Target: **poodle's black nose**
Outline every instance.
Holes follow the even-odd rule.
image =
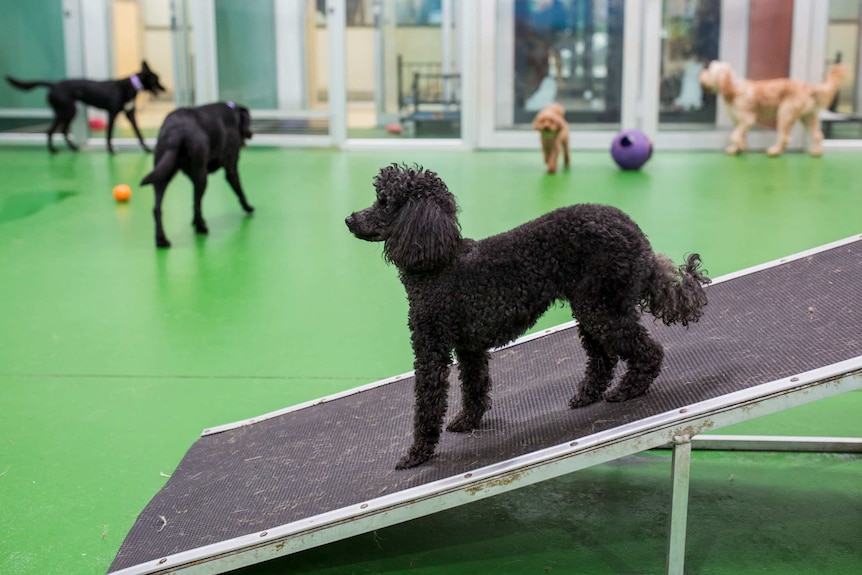
[[[352,226],[355,220],[354,218],[354,214],[350,214],[345,220],[345,222],[348,227]]]

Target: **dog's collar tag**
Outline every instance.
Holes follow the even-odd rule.
[[[136,92],[140,92],[144,90],[144,88],[143,84],[137,74],[133,75],[132,75],[130,79],[132,84],[136,91]]]
[[[234,102],[230,101],[229,101],[225,103],[229,108],[234,109],[236,109],[236,105]]]

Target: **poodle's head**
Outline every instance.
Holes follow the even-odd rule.
[[[461,238],[455,199],[437,174],[420,166],[412,167],[393,164],[381,169],[374,181],[377,199],[372,205],[347,217],[345,221],[348,228],[357,238],[373,242],[384,241],[384,257],[403,271],[430,271],[449,265],[456,257]]]
[[[554,103],[548,105],[537,114],[533,121],[532,125],[533,129],[541,132],[544,134],[555,134],[564,127],[565,119],[564,120],[565,110],[560,104]]]
[[[709,92],[721,94],[727,96],[732,95],[735,75],[732,67],[728,63],[716,60],[710,62],[708,66],[701,70],[699,76],[699,80],[703,88]]]

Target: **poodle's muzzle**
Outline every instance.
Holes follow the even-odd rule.
[[[376,224],[372,214],[368,214],[374,207],[362,211],[353,213],[345,219],[345,223],[352,234],[359,239],[372,242],[384,241],[385,239],[380,226]]]

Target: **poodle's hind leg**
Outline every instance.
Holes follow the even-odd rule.
[[[627,370],[617,385],[609,389],[604,395],[604,400],[614,402],[625,401],[645,394],[652,383],[660,373],[664,354],[661,344],[651,338],[645,327],[639,323],[637,313],[633,309],[630,314],[618,319],[612,330],[608,330],[602,339],[605,347],[627,362]]]
[[[456,350],[459,364],[462,398],[462,410],[450,423],[447,427],[447,431],[458,432],[468,432],[478,427],[484,414],[490,408],[491,402],[489,393],[491,385],[488,366],[489,354],[484,350],[476,351]]]
[[[570,402],[570,407],[574,409],[588,405],[601,400],[604,392],[612,381],[614,369],[619,359],[609,354],[598,340],[580,323],[578,329],[580,338],[588,358],[586,369],[584,377],[576,387],[576,391]]]

